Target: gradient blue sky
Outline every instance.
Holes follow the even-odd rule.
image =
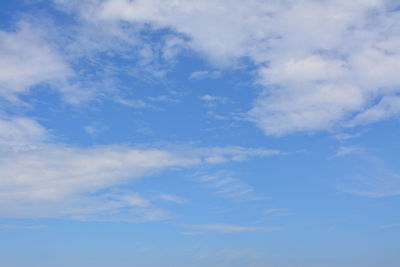
[[[0,5],[0,267],[133,267],[173,266],[178,267],[212,266],[291,267],[400,267],[400,141],[400,3],[395,0],[306,0],[302,1],[224,0],[101,0],[1,0]]]

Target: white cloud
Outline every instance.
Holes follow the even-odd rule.
[[[245,31],[253,28],[254,12],[258,10],[253,7],[258,6],[257,1],[251,1],[251,4],[244,5],[239,1],[218,1],[203,1],[199,2],[183,1],[179,1],[167,2],[158,0],[134,1],[119,0],[117,1],[106,1],[101,3],[93,13],[93,17],[102,21],[119,20],[119,19],[136,23],[150,23],[157,28],[171,28],[190,37],[192,41],[188,43],[188,47],[200,52],[207,56],[212,60],[219,63],[226,64],[236,57],[239,57],[246,53],[245,45],[251,37]],[[259,11],[257,15],[263,14]],[[241,20],[236,19],[240,16]]]
[[[55,83],[62,87],[62,85],[66,86],[66,79],[71,76],[73,72],[55,47],[50,44],[46,39],[46,34],[43,29],[35,28],[31,25],[25,22],[21,22],[18,26],[17,30],[13,32],[0,31],[0,64],[2,67],[0,70],[0,96],[12,101],[18,101],[17,95],[21,93],[27,93],[33,86],[45,83]]]
[[[365,133],[363,132],[358,132],[356,133],[343,133],[335,135],[333,137],[341,141],[349,140],[350,139],[357,138],[363,135]]]
[[[115,97],[114,100],[115,102],[120,104],[126,106],[134,108],[156,108],[150,104],[147,103],[142,100],[134,99],[125,99],[121,97]]]
[[[0,119],[0,148],[2,152],[0,156],[0,215],[8,217],[63,217],[84,220],[106,220],[135,221],[158,220],[169,218],[173,215],[167,211],[159,209],[147,199],[135,192],[122,190],[121,187],[144,177],[158,173],[165,170],[187,168],[195,166],[232,161],[241,161],[253,156],[266,156],[278,153],[277,151],[257,149],[247,149],[239,147],[213,148],[158,148],[144,147],[140,148],[124,145],[112,145],[92,147],[79,147],[58,143],[52,143],[46,130],[32,119],[16,117]],[[176,196],[163,194],[158,197],[163,200],[181,203],[185,200]],[[215,158],[221,159],[215,162]]]
[[[365,124],[378,121],[385,119],[389,117],[396,116],[400,115],[400,97],[396,96],[385,96],[376,104],[357,115],[350,123],[354,125],[361,124]]]
[[[84,131],[88,134],[93,137],[95,137],[101,133],[107,130],[108,128],[108,127],[99,122],[97,122],[95,121],[83,127]]]
[[[200,155],[204,155],[205,156],[204,160],[209,163],[221,163],[231,161],[239,162],[244,161],[252,157],[258,156],[259,157],[265,157],[279,155],[283,154],[280,150],[264,149],[256,149],[234,146],[229,146],[225,147],[202,148],[197,150],[196,153]]]
[[[168,28],[186,37],[180,40],[182,46],[204,54],[211,62],[227,67],[236,66],[241,59],[246,58],[253,62],[258,69],[259,78],[258,82],[265,88],[254,104],[248,115],[267,135],[282,135],[300,131],[316,131],[367,123],[388,118],[398,115],[396,95],[400,92],[400,84],[397,71],[400,67],[399,35],[400,31],[399,13],[390,1],[371,0],[343,1],[263,1],[259,0],[245,1],[184,1],[138,0],[134,1],[116,0],[117,1],[88,2],[78,5],[74,2],[69,6],[91,6],[85,9],[85,18],[91,21],[108,22],[124,21],[136,25],[150,24],[155,29]],[[384,99],[381,104],[373,105],[380,98]],[[208,73],[199,72],[196,76]]]
[[[219,104],[225,104],[229,102],[230,102],[228,98],[224,97],[223,97],[207,94],[203,95],[200,98],[205,104],[208,108],[214,108]],[[209,111],[210,115],[216,115],[211,111]]]
[[[0,146],[6,146],[13,149],[22,149],[31,146],[49,138],[49,135],[45,129],[39,124],[35,121],[31,119],[23,117],[13,117],[1,118],[0,116]]]
[[[191,73],[190,75],[190,79],[200,80],[207,79],[213,79],[217,78],[221,76],[221,72],[217,71],[210,71],[204,70],[202,71],[196,71]]]
[[[207,94],[202,96],[201,96],[200,100],[201,98],[201,100],[209,102],[210,100],[210,102],[215,101],[219,98],[218,97]]]
[[[226,198],[231,199],[235,201],[246,201],[259,200],[261,199],[256,193],[253,187],[236,177],[232,173],[221,171],[215,173],[206,175],[202,175],[195,180],[202,183],[208,187],[213,189],[217,195]]]
[[[112,209],[135,206],[146,207],[145,200],[134,194],[110,195],[105,194],[97,196],[99,192],[131,182],[143,177],[165,169],[186,167],[201,163],[201,159],[193,157],[176,154],[172,152],[155,149],[137,149],[119,146],[109,146],[90,148],[79,148],[60,145],[41,145],[34,149],[7,153],[0,158],[1,181],[0,200],[1,198],[0,211],[3,216],[66,216],[79,214],[80,210],[86,213],[85,209]]]
[[[340,146],[337,150],[333,156],[334,157],[341,157],[359,153],[363,151],[363,149],[362,147],[354,146]]]

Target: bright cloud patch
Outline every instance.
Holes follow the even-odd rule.
[[[0,184],[0,215],[10,217],[66,217],[84,220],[144,221],[165,219],[171,216],[170,212],[154,207],[149,200],[142,197],[138,193],[119,188],[124,185],[128,185],[141,178],[167,170],[187,168],[202,165],[222,163],[232,161],[242,161],[254,156],[267,156],[279,154],[278,150],[250,149],[239,147],[222,147],[190,149],[136,148],[123,145],[100,146],[88,148],[76,147],[59,143],[48,143],[48,132],[40,125],[31,119],[17,117],[0,120],[0,148],[2,152],[0,159],[0,171],[1,175]],[[179,197],[162,193],[156,198],[180,204],[186,201]]]
[[[28,92],[30,88],[41,83],[55,83],[61,87],[66,86],[66,80],[72,73],[72,71],[58,52],[55,47],[51,46],[44,38],[45,34],[42,30],[33,28],[27,23],[21,23],[16,32],[10,32],[0,31],[0,65],[3,66],[0,71],[0,95],[9,100],[16,100],[16,94]]]
[[[275,1],[271,2],[259,1],[204,1],[200,2],[180,1],[167,2],[154,0],[150,1],[134,1],[118,0],[92,4],[92,16],[86,18],[97,21],[125,21],[138,24],[149,23],[156,28],[169,28],[190,38],[187,42],[189,47],[208,56],[212,62],[224,65],[233,63],[242,58],[249,58],[258,69],[259,81],[265,89],[255,102],[248,116],[269,135],[281,135],[299,131],[317,131],[375,121],[397,115],[398,111],[393,108],[374,107],[374,103],[382,97],[394,98],[399,91],[400,86],[396,69],[400,68],[399,34],[400,30],[398,15],[393,4],[388,1],[304,1],[300,3],[293,1]]]

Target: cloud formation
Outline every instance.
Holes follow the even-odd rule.
[[[339,127],[349,127],[379,121],[399,115],[400,84],[397,73],[400,68],[400,31],[399,14],[394,1],[325,1],[309,0],[300,2],[292,1],[205,1],[197,2],[180,0],[169,2],[158,0],[54,1],[62,11],[72,13],[77,20],[76,38],[63,50],[49,40],[51,33],[22,21],[15,31],[0,31],[0,63],[8,67],[0,70],[0,97],[16,102],[18,95],[27,93],[36,85],[49,84],[62,94],[69,96],[64,99],[76,104],[86,91],[79,86],[86,81],[70,82],[75,78],[76,70],[71,62],[82,57],[107,51],[131,51],[123,46],[135,47],[138,67],[147,67],[154,63],[156,55],[166,61],[174,61],[181,50],[190,49],[205,56],[217,68],[239,68],[245,59],[255,67],[255,82],[263,88],[245,117],[254,122],[268,135],[278,136],[295,132],[329,130]],[[2,181],[9,191],[30,200],[21,205],[21,212],[30,210],[28,203],[50,199],[60,201],[66,196],[85,195],[87,203],[112,199],[114,207],[124,208],[129,202],[143,209],[152,205],[135,192],[118,199],[111,193],[95,197],[95,193],[162,170],[245,160],[250,157],[277,155],[280,151],[234,147],[218,147],[178,150],[143,148],[116,145],[84,148],[49,142],[49,133],[34,120],[22,117],[4,117],[0,122],[0,143],[5,156],[0,161],[3,177],[21,177],[16,179]],[[235,178],[218,179],[209,177],[215,187],[224,184],[223,194],[253,191]],[[165,29],[165,36],[154,42],[144,42],[140,33],[144,29],[150,32]],[[218,70],[193,72],[191,79],[214,78],[223,74]],[[146,105],[140,100],[121,100],[122,104],[136,107]],[[201,98],[209,103],[225,99],[206,94]],[[5,204],[14,201],[4,190]],[[87,132],[95,132],[94,127],[88,127]]]
[[[86,220],[147,221],[166,219],[172,216],[169,212],[155,207],[150,201],[139,194],[128,190],[121,190],[121,186],[131,184],[139,179],[165,170],[180,169],[211,164],[219,164],[231,161],[242,161],[254,156],[268,156],[279,154],[279,151],[236,147],[188,148],[182,149],[144,147],[140,148],[127,145],[113,145],[90,147],[78,147],[65,144],[52,142],[46,129],[32,119],[17,117],[8,117],[0,120],[0,188],[0,215],[10,217],[63,217]],[[156,198],[175,203],[184,203],[184,199],[168,194],[161,194]]]
[[[20,22],[16,31],[12,32],[0,31],[0,65],[3,66],[0,70],[0,96],[10,101],[18,101],[18,94],[26,93],[34,86],[40,84],[57,84],[58,89],[62,91],[63,87],[67,87],[67,80],[73,73],[73,71],[66,62],[61,53],[46,39],[47,33],[41,28],[36,28],[27,22]]]
[[[245,59],[257,69],[255,82],[264,87],[245,117],[257,124],[266,134],[278,136],[298,132],[311,132],[372,123],[399,115],[399,100],[400,86],[397,71],[400,67],[400,31],[399,14],[395,1],[370,0],[366,1],[330,1],[308,0],[300,2],[294,1],[228,1],[224,0],[195,2],[180,0],[167,2],[159,0],[72,1],[54,0],[59,8],[74,15],[79,26],[66,35],[74,40],[68,43],[65,55],[44,37],[50,33],[22,22],[16,32],[0,32],[2,39],[0,46],[3,55],[0,61],[5,66],[0,73],[0,94],[6,99],[15,100],[17,94],[28,92],[34,85],[51,82],[69,103],[78,103],[90,94],[92,87],[102,86],[85,81],[70,81],[76,71],[65,60],[66,55],[72,61],[98,53],[117,51],[122,55],[136,58],[137,65],[159,76],[166,72],[159,65],[160,61],[173,62],[179,52],[189,49],[203,55],[213,64],[221,68],[237,68]],[[141,35],[142,30],[155,31],[168,29],[158,42],[146,42]],[[221,73],[217,71],[201,71],[193,73],[193,79]]]
[[[342,159],[352,163],[350,170],[345,170],[342,175],[339,187],[344,192],[360,196],[376,198],[400,195],[400,174],[396,165],[392,165],[386,162],[379,157],[372,154],[371,151],[358,147],[339,147],[339,148],[334,157],[338,160]]]
[[[216,195],[233,200],[238,202],[258,200],[263,199],[257,195],[254,188],[237,177],[233,174],[229,172],[223,171],[218,171],[220,172],[210,174],[202,175],[196,179],[197,181],[204,184],[215,192]]]
[[[400,85],[396,69],[400,68],[399,34],[400,30],[399,13],[396,8],[396,2],[375,0],[361,1],[327,1],[309,0],[300,2],[296,1],[227,1],[223,0],[194,2],[181,0],[169,2],[158,0],[85,1],[83,5],[76,2],[57,1],[70,7],[89,21],[106,22],[126,22],[136,25],[150,25],[154,29],[170,29],[178,35],[187,36],[180,41],[186,43],[184,47],[205,55],[210,61],[219,66],[237,66],[242,59],[249,59],[257,69],[258,77],[257,82],[265,88],[256,100],[248,115],[267,135],[281,135],[297,132],[328,130],[340,127],[348,127],[386,119],[399,114],[397,106]],[[85,14],[81,13],[85,6]]]
[[[197,233],[198,234],[208,232],[232,233],[242,232],[257,231],[275,231],[280,230],[280,227],[276,227],[254,226],[245,226],[241,225],[225,224],[195,224],[191,225],[184,225],[185,227],[189,228],[194,231],[186,234],[193,234]]]

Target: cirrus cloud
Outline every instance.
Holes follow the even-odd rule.
[[[255,156],[262,157],[280,154],[279,150],[253,149],[238,147],[178,148],[154,147],[140,147],[128,145],[108,145],[89,147],[79,147],[52,141],[47,130],[35,121],[24,117],[7,117],[0,120],[0,215],[7,217],[32,217],[69,218],[82,220],[149,221],[166,219],[174,216],[168,211],[155,207],[151,201],[140,194],[130,190],[123,190],[124,186],[131,185],[140,179],[168,170],[179,170],[201,166],[220,164],[235,161],[243,161]],[[179,204],[185,202],[183,198],[164,193],[155,198]]]

